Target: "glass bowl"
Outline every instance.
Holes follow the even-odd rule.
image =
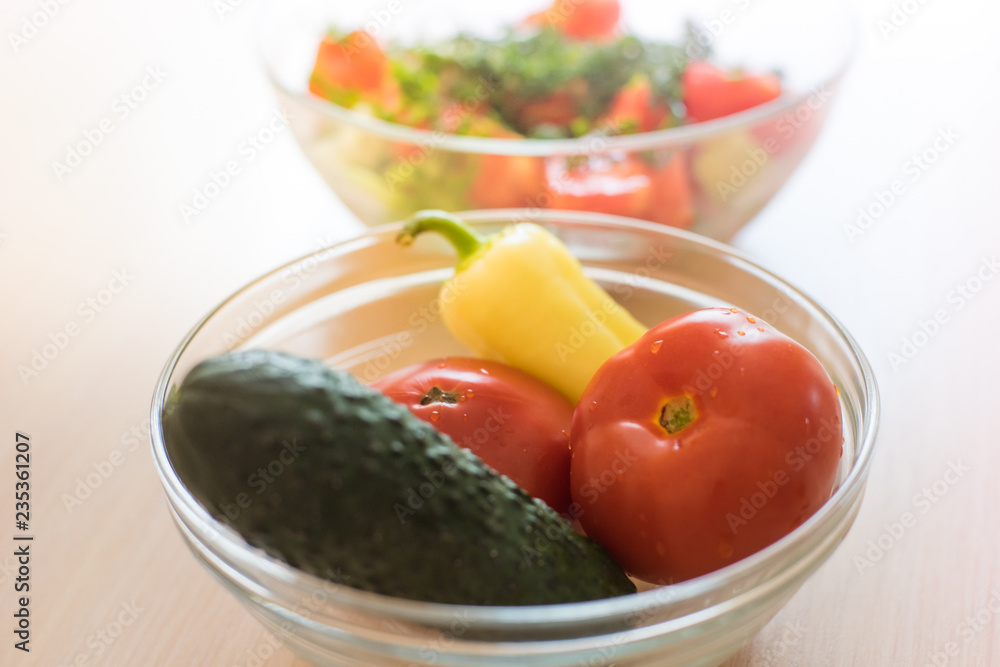
[[[871,368],[854,340],[832,316],[796,289],[722,244],[674,228],[604,215],[555,211],[495,210],[461,214],[482,233],[494,232],[511,221],[529,218],[559,235],[595,280],[648,326],[693,308],[730,304],[755,313],[810,349],[820,359],[841,391],[845,443],[834,496],[813,516],[782,540],[730,566],[688,581],[607,600],[531,607],[481,607],[423,603],[370,593],[304,574],[252,547],[198,503],[177,476],[164,446],[161,413],[170,390],[202,359],[238,348],[270,348],[320,359],[369,381],[409,364],[442,355],[466,353],[440,321],[439,285],[453,273],[454,253],[440,238],[422,238],[406,249],[393,242],[400,225],[384,226],[270,272],[237,292],[208,315],[187,335],[166,365],[155,390],[151,413],[154,457],[175,522],[195,556],[268,627],[301,657],[321,665],[548,665],[716,665],[754,635],[833,552],[849,530],[862,501],[878,423],[878,394]]]
[[[719,240],[727,240],[773,197],[806,155],[828,113],[833,96],[853,50],[853,20],[839,3],[803,3],[790,0],[679,0],[669,3],[623,0],[623,22],[644,39],[680,41],[686,21],[691,21],[698,41],[713,48],[713,63],[758,72],[777,70],[783,74],[784,93],[772,102],[712,121],[646,133],[616,136],[614,126],[578,139],[555,140],[480,138],[419,129],[382,121],[309,94],[307,85],[320,41],[331,25],[343,31],[365,28],[377,37],[415,44],[446,38],[460,31],[487,34],[544,7],[546,0],[511,0],[501,3],[469,3],[447,0],[333,2],[329,0],[275,0],[263,9],[260,42],[264,63],[302,150],[331,188],[366,225],[377,225],[404,218],[419,209],[560,208],[624,215],[687,228]],[[601,177],[581,184],[581,172]]]

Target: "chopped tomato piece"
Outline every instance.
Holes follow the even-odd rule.
[[[643,164],[635,158],[629,156],[622,160],[592,159],[578,166],[567,168],[563,158],[556,158],[550,162],[546,171],[548,185],[552,194],[550,208],[588,211],[640,218],[644,217],[650,202],[650,179]]]
[[[614,128],[616,132],[623,133],[645,132],[663,128],[671,113],[669,106],[662,100],[654,96],[648,79],[644,77],[637,77],[616,93],[602,126]]]
[[[617,32],[621,11],[619,0],[583,0],[577,3],[556,0],[549,8],[528,17],[526,24],[541,26],[554,26],[570,39],[603,41],[613,38]]]
[[[693,191],[684,152],[678,150],[674,152],[662,166],[650,169],[650,205],[643,218],[659,223],[681,228],[689,228],[694,218]]]
[[[561,90],[546,96],[527,101],[520,108],[517,114],[518,119],[521,125],[528,128],[534,128],[540,125],[547,124],[562,127],[567,126],[579,115],[577,101],[573,94],[565,90]]]
[[[683,99],[690,121],[700,122],[722,117],[757,106],[777,98],[781,93],[781,86],[779,78],[773,74],[747,75],[737,71],[727,73],[706,62],[691,62],[682,76]]]
[[[480,156],[478,171],[469,192],[469,197],[474,205],[484,208],[509,208],[534,206],[534,200],[545,190],[543,158],[532,156],[485,154]],[[489,117],[477,115],[470,119],[466,132],[471,136],[517,139],[523,137]]]
[[[484,208],[511,208],[536,206],[535,201],[544,189],[544,167],[541,157],[518,155],[487,155],[480,156],[480,167],[469,193],[470,200],[477,206]]]
[[[312,93],[336,102],[349,98],[353,95],[388,109],[398,103],[400,95],[398,84],[391,76],[390,61],[372,36],[364,30],[351,33],[342,39],[326,36],[320,46],[314,68],[309,81],[309,88]]]

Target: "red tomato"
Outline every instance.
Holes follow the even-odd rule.
[[[650,201],[648,210],[640,217],[659,223],[681,228],[689,228],[694,218],[693,191],[684,152],[677,149],[659,168],[650,168]]]
[[[573,93],[567,90],[560,90],[543,97],[530,100],[522,104],[516,113],[518,121],[522,126],[529,128],[535,128],[540,125],[547,124],[563,127],[568,125],[579,115],[577,100]]]
[[[309,88],[312,93],[338,103],[345,92],[356,92],[363,98],[388,108],[398,103],[400,94],[396,82],[391,76],[389,60],[372,35],[363,30],[353,32],[340,40],[327,35],[320,45],[314,68],[309,81]]]
[[[576,0],[569,2],[562,0],[555,0],[552,6],[527,18],[526,23],[530,25],[549,26],[555,27],[568,37],[577,40],[591,40],[604,41],[613,38],[617,31],[620,18],[621,8],[618,0]]]
[[[682,75],[682,95],[688,117],[695,122],[700,122],[718,118],[742,111],[775,99],[781,94],[781,86],[779,78],[773,74],[755,75],[746,75],[739,72],[727,73],[706,62],[690,62]]]
[[[469,191],[469,197],[476,206],[483,208],[506,208],[533,207],[539,196],[545,189],[543,158],[533,156],[513,155],[481,155],[480,160],[480,167],[475,180]]]
[[[596,125],[631,132],[646,132],[663,128],[671,113],[670,107],[663,101],[654,96],[648,79],[644,78],[637,78],[618,91],[613,99],[609,111],[603,121]]]
[[[575,511],[587,533],[605,547],[633,575],[654,583],[671,583],[702,575],[744,558],[783,537],[806,520],[830,498],[842,449],[841,411],[836,388],[819,361],[802,346],[761,321],[737,309],[710,308],[681,315],[661,323],[601,367],[582,396],[573,420],[571,480]]]
[[[543,158],[532,156],[483,154],[479,159],[479,166],[475,180],[469,190],[469,196],[474,205],[483,208],[513,208],[534,206],[534,202],[544,189],[544,165]],[[487,116],[474,116],[469,122],[467,133],[471,136],[480,136],[496,138],[522,138],[519,134],[508,129]]]
[[[556,390],[525,372],[498,362],[469,358],[449,357],[429,361],[402,369],[372,383],[390,398],[406,406],[417,416],[452,438],[455,443],[472,451],[488,465],[507,476],[533,496],[544,501],[557,512],[566,513],[570,502],[569,479],[569,432],[573,411],[573,405]]]
[[[621,160],[593,159],[574,167],[567,168],[563,158],[553,158],[547,165],[546,178],[551,196],[549,208],[557,209],[589,211],[640,218],[644,217],[650,203],[650,180],[644,163],[630,156]]]

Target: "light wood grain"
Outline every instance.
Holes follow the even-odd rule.
[[[191,225],[184,225],[176,208],[270,115],[275,103],[250,53],[254,1],[248,0],[220,21],[207,0],[157,4],[97,0],[69,4],[19,52],[0,47],[0,270],[1,274],[0,517],[12,517],[13,434],[18,428],[32,436],[32,509],[31,654],[12,649],[12,548],[0,547],[0,665],[299,665],[283,647],[273,650],[261,626],[195,562],[172,524],[145,439],[133,446],[128,433],[145,428],[154,381],[174,346],[201,315],[240,284],[278,264],[359,229],[308,166],[289,135],[281,137]],[[881,383],[884,413],[869,491],[856,525],[839,550],[760,634],[726,665],[733,667],[764,665],[925,665],[1000,665],[1000,619],[988,608],[1000,591],[1000,554],[997,414],[1000,277],[958,309],[948,293],[1000,250],[996,189],[1000,56],[994,29],[1000,19],[995,3],[963,1],[926,4],[896,32],[884,38],[877,22],[891,16],[892,2],[858,5],[863,44],[816,149],[776,201],[735,242],[815,297],[844,321],[870,356]],[[62,183],[52,174],[51,163],[108,111],[113,100],[152,64],[169,72],[166,81]],[[906,192],[861,236],[851,242],[843,227],[896,178],[906,179]],[[70,321],[81,330],[39,376],[23,383],[16,369]],[[894,370],[888,356],[941,308],[949,319],[912,360]],[[956,142],[916,181],[904,175],[907,162],[947,126],[959,133]],[[135,277],[93,320],[84,321],[77,304],[100,291],[123,268]],[[78,505],[68,509],[64,498],[117,451],[121,463]],[[916,520],[871,567],[859,563],[871,546],[908,511]],[[915,497],[959,464],[969,467],[927,510]],[[35,2],[16,0],[0,8],[0,25],[10,29],[39,8]],[[137,616],[118,633],[117,623],[131,604]],[[13,529],[2,524],[0,542],[8,545]],[[108,644],[97,638],[101,630],[118,635]]]

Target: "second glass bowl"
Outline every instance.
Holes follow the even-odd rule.
[[[784,94],[772,102],[712,121],[646,133],[615,136],[613,127],[599,135],[563,140],[481,138],[449,134],[385,122],[316,97],[306,89],[320,41],[331,26],[345,32],[365,28],[381,40],[393,38],[416,44],[449,37],[461,31],[488,34],[545,7],[544,0],[512,0],[501,3],[468,3],[455,0],[421,0],[388,4],[383,0],[357,0],[347,3],[324,0],[273,1],[264,11],[260,39],[265,64],[300,146],[329,186],[367,226],[405,218],[418,209],[571,208],[638,218],[686,228],[719,240],[728,240],[777,193],[810,149],[828,113],[836,89],[853,51],[853,22],[841,3],[803,3],[790,0],[764,0],[752,3],[688,0],[665,3],[642,0],[622,0],[624,25],[644,39],[678,42],[689,20],[703,43],[712,46],[714,62],[761,72],[779,69],[783,77]],[[582,172],[601,177],[585,186]]]

